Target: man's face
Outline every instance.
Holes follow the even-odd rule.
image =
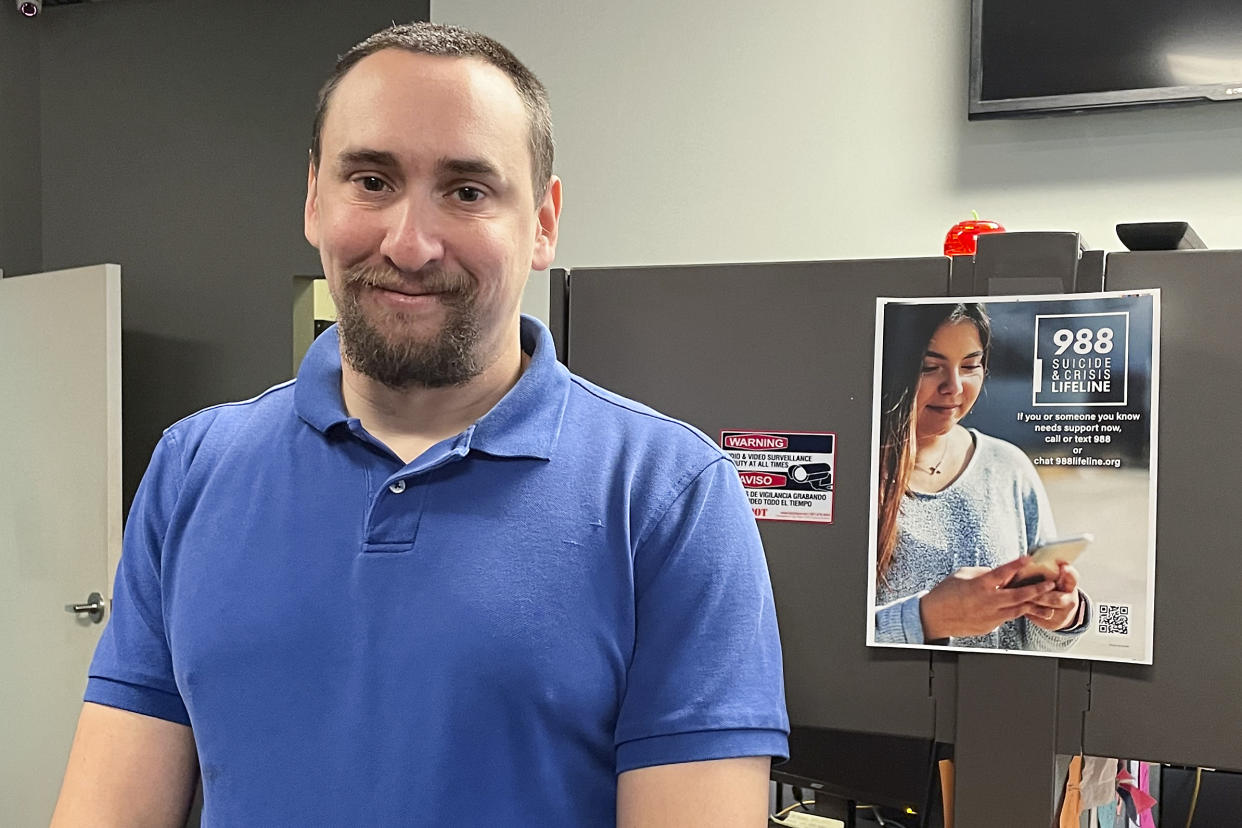
[[[343,353],[353,369],[393,387],[454,385],[466,382],[491,366],[506,348],[517,348],[518,306],[529,271],[549,267],[554,254],[560,202],[560,181],[553,180],[540,204],[535,204],[527,113],[510,79],[500,70],[478,59],[432,56],[389,48],[364,58],[343,77],[331,97],[322,130],[320,165],[310,171],[305,212],[305,235],[318,250],[338,312]]]

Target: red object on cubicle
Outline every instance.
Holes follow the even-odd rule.
[[[997,222],[988,220],[980,219],[976,213],[972,219],[960,221],[951,228],[946,235],[943,248],[944,255],[948,256],[957,255],[973,255],[976,251],[978,236],[985,233],[1005,232],[1005,228]]]

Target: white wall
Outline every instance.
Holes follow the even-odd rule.
[[[704,262],[864,258],[939,254],[945,230],[973,209],[1013,230],[1078,230],[1093,248],[1122,249],[1113,229],[1116,222],[1188,219],[1210,247],[1242,247],[1242,103],[970,123],[966,118],[969,6],[965,0],[779,0],[770,4],[731,0],[432,0],[431,19],[482,30],[505,43],[538,74],[550,90],[558,143],[557,173],[565,180],[566,202],[557,265],[570,267]],[[532,279],[525,308],[546,316],[546,279]]]

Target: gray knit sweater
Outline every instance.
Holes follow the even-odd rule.
[[[911,493],[903,499],[898,521],[898,540],[886,583],[876,585],[875,638],[877,643],[924,644],[919,598],[958,568],[971,566],[996,567],[1057,536],[1047,496],[1033,465],[1017,446],[970,429],[976,448],[962,474],[945,489],[933,494]],[[1069,632],[1049,632],[1020,618],[1006,622],[987,635],[948,639],[949,646],[1023,650],[1055,651],[1069,648],[1088,626],[1088,619]]]

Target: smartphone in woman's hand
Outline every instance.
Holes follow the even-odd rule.
[[[1093,535],[1085,533],[1079,535],[1052,540],[1044,543],[1032,550],[1030,559],[1006,586],[1006,588],[1016,588],[1056,578],[1059,572],[1059,563],[1072,564],[1084,552],[1094,539]]]

